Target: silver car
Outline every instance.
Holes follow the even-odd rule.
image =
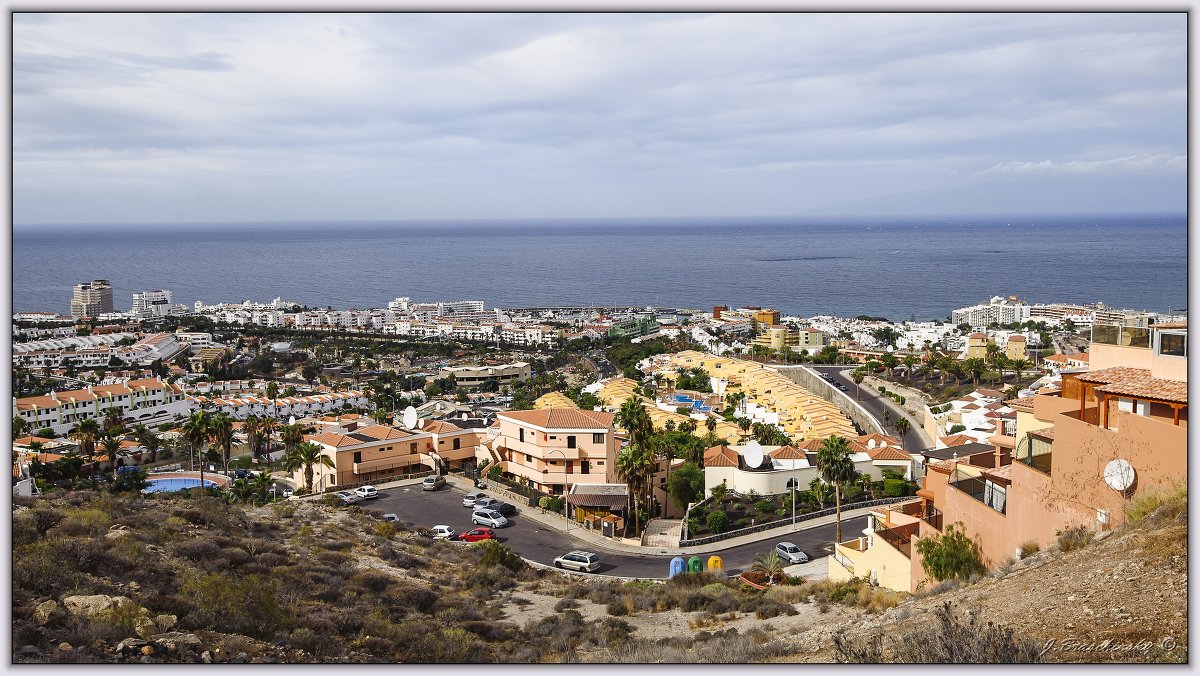
[[[484,496],[474,502],[474,508],[478,510],[493,510],[503,502],[495,498]]]
[[[805,563],[809,561],[809,556],[797,546],[790,542],[782,542],[776,545],[775,551],[780,558],[792,564]]]
[[[463,507],[474,507],[477,500],[487,497],[485,493],[479,492],[472,492],[466,494],[463,499]]]
[[[594,572],[600,568],[599,556],[594,553],[582,551],[573,551],[559,557],[554,560],[555,567],[571,569],[580,572]]]
[[[506,517],[493,510],[475,510],[472,515],[472,523],[476,525],[482,525],[494,528],[500,528],[505,526],[509,523]]]

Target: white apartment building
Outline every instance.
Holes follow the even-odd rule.
[[[24,419],[33,430],[50,427],[57,434],[65,434],[82,420],[90,418],[102,418],[110,407],[119,407],[126,422],[156,425],[189,415],[192,406],[178,385],[165,383],[155,378],[122,381],[116,384],[90,386],[86,389],[60,392],[51,391],[50,395],[13,399],[13,415]]]
[[[951,319],[953,324],[969,323],[973,329],[980,329],[985,328],[992,323],[1006,324],[1014,322],[1024,322],[1029,320],[1031,316],[1031,307],[1027,304],[1019,301],[1012,297],[1007,298],[995,296],[987,303],[954,310],[951,314]]]
[[[179,304],[172,304],[172,294],[170,290],[160,289],[133,294],[131,313],[136,318],[153,318],[186,313],[186,306]]]
[[[203,332],[185,332],[178,329],[174,335],[177,341],[185,344],[191,348],[200,349],[210,348],[216,346],[211,333]]]
[[[70,305],[72,316],[78,318],[86,317],[94,318],[102,313],[113,312],[113,289],[108,280],[93,280],[92,282],[78,284],[73,287],[72,297]]]
[[[194,405],[207,411],[226,413],[237,419],[243,419],[250,415],[267,416],[285,420],[292,415],[297,417],[341,411],[345,406],[361,407],[368,405],[368,399],[365,393],[360,391],[346,391],[297,397],[279,397],[274,400],[259,396],[215,397],[195,396],[191,397]]]
[[[521,379],[528,379],[531,375],[530,365],[526,362],[516,362],[509,364],[490,366],[468,366],[446,367],[439,370],[438,378],[453,378],[457,385],[468,387],[478,386],[489,380],[494,380],[502,385],[511,383]]]
[[[399,297],[388,303],[388,309],[399,312],[406,312],[409,310],[411,303],[411,299],[408,297]]]

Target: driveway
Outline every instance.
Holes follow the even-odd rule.
[[[878,421],[882,424],[885,411],[889,412],[893,421],[902,413],[901,409],[890,399],[880,396],[877,391],[873,391],[864,384],[861,390],[861,405]],[[856,385],[847,375],[850,369],[845,366],[810,366],[819,373],[832,375],[835,383],[841,383],[847,386],[845,393],[853,399],[856,395]],[[913,420],[910,416],[909,420],[912,426],[901,441],[904,449],[911,452],[924,450],[931,447],[922,434],[917,430],[922,422]],[[886,426],[889,434],[895,435],[894,427]]]
[[[597,574],[623,577],[663,578],[667,576],[672,555],[636,554],[604,550],[596,545],[574,537],[560,527],[548,528],[536,520],[522,518],[521,511],[529,508],[518,505],[518,514],[509,518],[510,526],[495,530],[499,540],[527,559],[550,566],[556,557],[575,549],[594,551],[600,555],[601,567]],[[361,508],[397,514],[402,522],[418,527],[449,525],[459,533],[473,527],[470,520],[471,509],[462,505],[463,491],[449,487],[433,492],[421,491],[418,486],[392,488],[381,492],[380,497],[357,503]],[[755,554],[772,549],[777,542],[785,540],[795,543],[816,561],[829,555],[836,527],[830,524],[782,536],[778,535],[718,552],[729,575],[737,575],[748,567]],[[843,538],[849,538],[867,526],[867,518],[859,517],[843,521]],[[707,564],[708,553],[700,558]],[[571,530],[579,528],[572,522]]]

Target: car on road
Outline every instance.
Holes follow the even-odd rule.
[[[429,476],[424,478],[421,485],[422,491],[435,491],[446,485],[446,481],[443,476],[437,475],[439,476]]]
[[[505,526],[509,523],[506,517],[494,510],[475,510],[472,514],[472,523],[476,525],[482,525],[489,526],[493,528],[500,528]]]
[[[474,507],[477,500],[487,497],[483,492],[472,492],[466,494],[463,499],[463,507]]]
[[[493,529],[483,527],[478,527],[462,533],[456,538],[460,541],[469,542],[476,542],[484,540],[492,540],[496,539]]]
[[[600,565],[598,554],[578,550],[572,551],[559,557],[554,560],[554,566],[558,568],[572,569],[578,572],[593,572],[599,569]]]
[[[433,540],[449,540],[455,536],[456,532],[452,527],[445,525],[436,525],[431,529]]]
[[[838,389],[844,392],[848,389],[847,386],[839,382],[836,386]]]
[[[381,517],[384,522],[392,523],[397,522],[400,520],[399,516],[394,513],[387,513]]]
[[[796,545],[790,542],[781,542],[776,545],[775,551],[780,558],[792,564],[805,563],[809,561],[809,556]]]
[[[344,505],[351,505],[357,503],[360,499],[354,494],[347,491],[339,491],[334,494]]]
[[[255,476],[254,472],[250,471],[249,469],[240,468],[234,470],[234,475],[235,479],[250,479]]]
[[[501,501],[495,498],[489,497],[483,497],[477,500],[476,500],[473,506],[476,510],[494,510],[497,505],[501,504]]]
[[[379,492],[375,487],[370,485],[364,485],[353,490],[354,494],[361,499],[369,499],[379,497]]]
[[[504,502],[499,502],[490,508],[498,512],[507,517],[515,515],[517,512],[517,508],[510,503]]]

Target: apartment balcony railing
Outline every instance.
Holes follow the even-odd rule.
[[[1114,325],[1098,324],[1092,327],[1092,342],[1096,343],[1128,347],[1149,348],[1149,329]]]
[[[943,524],[943,513],[938,509],[932,505],[927,503],[924,515],[923,515],[921,519],[937,530],[941,532]]]
[[[957,479],[949,483],[950,486],[989,506],[996,511],[1002,514],[1006,514],[1006,490],[992,483],[981,477],[968,477],[960,475]]]
[[[880,527],[875,530],[875,535],[892,546],[899,551],[907,558],[911,558],[911,540],[914,529],[911,525],[899,529],[886,527]]]

